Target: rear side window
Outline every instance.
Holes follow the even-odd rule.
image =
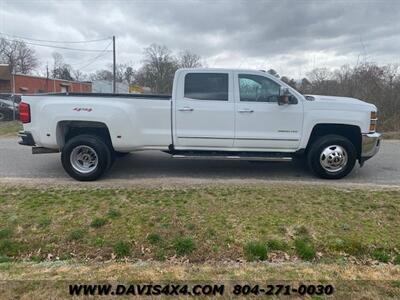
[[[228,101],[228,74],[222,73],[188,73],[185,77],[184,97],[193,99],[202,100],[207,100]]]

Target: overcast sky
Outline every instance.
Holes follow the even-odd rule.
[[[256,0],[240,1],[213,1],[209,0],[199,1],[81,1],[77,0],[41,1],[0,0],[0,32],[8,34],[43,40],[68,41],[91,40],[115,35],[117,42],[117,62],[131,63],[135,68],[139,67],[142,58],[143,48],[152,43],[165,45],[173,51],[177,52],[187,49],[200,55],[209,67],[221,67],[261,69],[275,68],[280,74],[299,78],[315,67],[335,68],[347,63],[353,65],[359,61],[368,60],[379,64],[400,63],[400,1],[260,1]],[[95,60],[100,53],[80,52],[34,46],[43,65],[52,63],[51,52],[56,51],[63,55],[67,63],[87,73],[104,67],[112,61],[112,53],[103,53]],[[104,49],[110,42],[108,40],[94,43],[80,44],[57,44],[58,46],[91,49]]]

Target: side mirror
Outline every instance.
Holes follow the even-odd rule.
[[[280,90],[280,96],[290,96],[291,94],[288,88],[286,87],[281,87]]]
[[[292,95],[287,87],[281,87],[280,92],[278,99],[278,105],[293,104],[297,104],[298,102],[297,98]]]
[[[289,89],[286,87],[281,87],[280,90],[278,100],[278,105],[281,105],[290,104],[290,100],[291,96]]]

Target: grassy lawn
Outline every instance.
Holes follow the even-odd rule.
[[[0,188],[0,255],[2,260],[24,260],[41,261],[56,257],[62,260],[75,259],[103,260],[121,258],[163,261],[174,256],[187,258],[192,262],[203,262],[211,260],[243,260],[252,261],[273,259],[291,261],[323,261],[339,259],[351,255],[361,260],[372,259],[384,262],[400,262],[400,257],[397,252],[400,247],[400,190],[369,190],[353,189],[343,190],[320,187],[280,186],[274,187],[233,187],[209,188],[205,187],[158,189],[139,188],[131,189],[79,189],[57,188],[41,189],[6,187]]]
[[[383,138],[386,139],[400,139],[400,132],[398,131],[395,131],[391,132],[384,132],[383,134]]]
[[[376,299],[384,295],[398,295],[400,291],[400,225],[400,189],[347,188],[341,189],[312,186],[282,185],[266,186],[253,185],[248,187],[243,186],[160,188],[81,188],[61,187],[40,189],[16,186],[0,186],[0,280],[13,280],[16,289],[0,287],[4,295],[24,294],[33,299],[44,292],[40,284],[51,284],[48,280],[110,280],[122,282],[137,279],[154,282],[199,280],[236,281],[289,280],[294,282],[327,280],[340,286],[341,292],[367,296]],[[65,286],[61,283],[45,291],[62,299],[65,295]]]
[[[4,121],[0,122],[0,137],[9,137],[16,136],[18,132],[18,131],[22,130],[22,124],[18,121]]]

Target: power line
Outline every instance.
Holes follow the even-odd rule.
[[[102,53],[104,54],[99,55],[92,61],[82,67],[80,67],[78,68],[82,70],[83,69],[84,69],[89,66],[95,62],[100,58],[106,56],[104,55],[108,54],[108,52],[106,53]]]
[[[80,61],[70,64],[69,65],[73,67],[79,68],[79,66],[84,65],[90,63],[94,60],[98,58],[98,57],[102,57],[110,53],[108,52],[104,52],[106,53],[101,53],[98,55],[96,57],[81,61]]]
[[[1,32],[0,31],[0,35],[4,35],[10,37],[27,40],[39,42],[58,43],[69,43],[74,44],[85,43],[89,43],[103,41],[112,39],[110,38],[112,37],[107,37],[98,39],[81,41],[61,41],[51,40],[35,39],[21,36],[13,35]]]
[[[87,64],[82,67],[77,68],[79,69],[83,69],[87,67],[92,64],[100,58],[106,55],[107,53],[108,55],[108,51],[106,51],[111,44],[112,42],[111,40],[110,43],[103,49],[103,53],[101,53],[92,59],[85,62],[84,63],[88,62]],[[78,65],[84,64],[82,63],[79,64],[75,64],[75,66]]]
[[[112,42],[111,40],[104,49],[103,49],[99,55],[93,58],[93,57],[89,59],[79,62],[72,64],[70,65],[73,66],[77,66],[82,65],[86,63],[90,62],[95,59],[99,56],[103,56],[103,54],[102,52],[106,52],[107,53],[103,53],[106,54],[111,51],[106,51],[110,46]]]
[[[24,41],[24,43],[31,45],[44,47],[60,49],[75,51],[88,52],[102,52],[105,50],[95,49],[91,49],[73,48],[60,46],[41,44],[29,42]],[[3,38],[4,40],[11,41],[15,41],[15,40],[4,38]],[[108,52],[112,52],[111,50],[107,50]]]
[[[74,64],[78,66],[82,64],[88,62],[82,67],[77,68],[79,69],[83,69],[87,67],[92,64],[100,58],[104,56],[109,52],[113,52],[113,73],[115,78],[115,38],[113,35],[111,42],[103,49],[95,49],[73,48],[69,47],[46,44],[37,43],[35,42],[54,43],[75,43],[73,44],[82,43],[87,43],[103,41],[108,40],[112,38],[105,38],[92,40],[82,41],[60,41],[37,39],[30,38],[14,35],[12,35],[0,32],[0,37],[1,35],[14,38],[13,40],[8,38],[2,37],[2,39],[13,42],[16,39],[20,39],[25,43],[31,45],[59,49],[75,51],[86,52],[98,52],[99,54],[95,57],[82,63]],[[107,50],[111,44],[113,42],[113,50]],[[29,41],[35,41],[33,42],[27,42]]]

